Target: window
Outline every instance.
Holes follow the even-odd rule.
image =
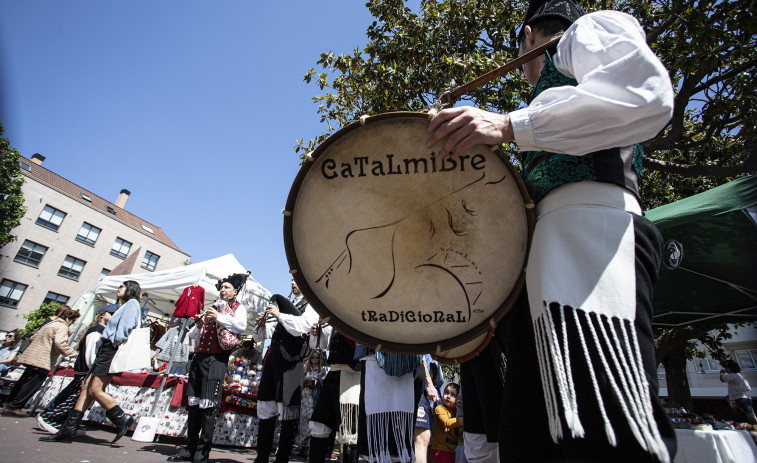
[[[110,214],[116,215],[116,212],[111,206],[107,205],[106,208],[107,212],[112,213]]]
[[[26,240],[25,240],[14,259],[14,261],[32,266],[38,268],[40,263],[48,248],[39,244]]]
[[[11,280],[3,279],[0,285],[0,304],[15,308],[18,304],[26,289],[28,286]]]
[[[149,233],[154,234],[154,230],[150,227],[147,226],[143,224],[141,224],[142,229],[148,232]]]
[[[22,161],[20,163],[21,168],[26,171],[31,172],[31,168],[30,165]]]
[[[662,380],[666,380],[666,371],[663,365],[664,364],[659,363],[658,366],[657,371],[658,379]]]
[[[141,267],[146,269],[150,271],[154,271],[160,256],[149,251],[146,251],[142,262]]]
[[[100,276],[98,280],[98,281],[100,280],[109,274],[111,271],[112,270],[103,268],[101,271]]]
[[[85,261],[76,258],[68,255],[65,259],[63,264],[58,271],[58,275],[71,279],[78,280],[84,267],[86,263]]]
[[[67,214],[48,205],[46,205],[40,215],[36,221],[37,224],[55,231],[57,231],[66,215]]]
[[[93,246],[98,238],[101,231],[101,229],[85,222],[84,222],[81,227],[75,239],[80,242]]]
[[[65,304],[68,302],[69,298],[68,296],[63,295],[49,291],[46,296],[43,302],[43,303],[56,302],[60,304]]]
[[[757,369],[757,350],[746,350],[742,351],[736,351],[735,356],[739,364],[743,370],[753,370]]]
[[[695,359],[694,362],[696,363],[698,372],[701,373],[707,373],[718,372],[722,369],[721,365],[708,354],[702,359]]]
[[[119,258],[124,259],[126,258],[131,247],[132,243],[126,241],[119,237],[117,237],[111,249],[110,254]]]
[[[82,192],[81,195],[82,199],[86,200],[84,201],[92,202],[92,200],[90,196],[89,195]]]

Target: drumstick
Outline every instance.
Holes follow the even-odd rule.
[[[541,55],[546,50],[552,46],[557,44],[562,36],[558,36],[543,44],[516,58],[500,67],[489,72],[451,90],[442,94],[439,98],[439,102],[445,106],[452,107],[457,99],[461,96],[478,87],[496,78],[500,77],[510,71],[517,68]],[[446,103],[444,100],[446,96]]]

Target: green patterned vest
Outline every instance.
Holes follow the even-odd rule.
[[[529,151],[525,153],[524,161],[521,167],[521,174],[531,198],[536,204],[550,191],[566,183],[590,180],[616,184],[630,190],[638,199],[639,195],[638,188],[641,176],[643,153],[643,143],[625,147],[607,149],[579,156],[541,151]],[[554,87],[577,84],[576,80],[560,73],[554,65],[549,53],[547,53],[544,68],[532,95],[531,100],[547,89]]]

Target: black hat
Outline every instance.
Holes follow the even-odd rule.
[[[246,274],[238,273],[237,274],[233,274],[221,280],[216,284],[216,288],[220,291],[220,286],[225,282],[229,283],[238,291],[244,284],[246,282],[247,276]]]
[[[568,26],[586,13],[577,0],[531,0],[522,25],[521,32],[526,25],[530,25],[539,20],[544,19],[551,19],[562,20]]]

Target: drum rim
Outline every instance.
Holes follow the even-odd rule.
[[[458,347],[471,341],[488,331],[489,335],[479,348],[458,358],[444,358],[450,363],[470,359],[478,353],[487,345],[495,326],[514,305],[525,285],[525,274],[535,223],[535,218],[533,205],[521,176],[499,147],[491,150],[510,173],[516,184],[523,200],[526,216],[527,240],[523,264],[518,278],[509,295],[495,311],[485,320],[462,334],[440,341],[418,344],[392,342],[379,339],[357,329],[344,322],[321,302],[300,271],[299,259],[296,255],[293,234],[293,214],[300,189],[306,177],[321,154],[333,143],[348,133],[365,125],[389,119],[402,118],[417,118],[430,119],[429,114],[424,112],[388,112],[372,116],[366,116],[345,126],[330,136],[306,157],[293,183],[287,198],[284,214],[283,232],[285,250],[290,271],[302,294],[317,313],[342,334],[360,343],[376,350],[405,354],[417,354],[434,353],[440,350],[448,350]]]

